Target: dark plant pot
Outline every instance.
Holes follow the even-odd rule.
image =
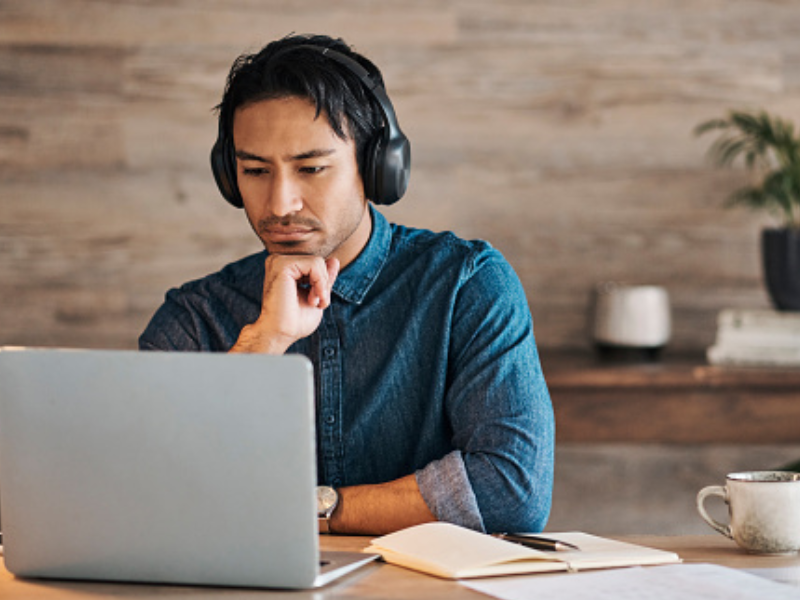
[[[765,283],[773,303],[778,310],[789,311],[800,311],[800,230],[792,229],[764,229],[762,233],[762,253]]]

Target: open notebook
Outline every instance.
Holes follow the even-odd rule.
[[[582,533],[547,533],[546,537],[575,545],[581,550],[557,551],[543,551],[530,548],[450,524],[442,523],[427,523],[375,539],[365,551],[379,554],[387,562],[447,579],[462,579],[491,576],[596,569],[628,566],[665,564],[682,562],[677,554]]]

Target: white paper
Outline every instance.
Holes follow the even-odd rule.
[[[800,566],[791,566],[789,567],[766,568],[750,569],[746,569],[745,571],[752,574],[778,582],[791,585],[796,587],[800,587]]]
[[[737,570],[710,564],[682,564],[656,567],[637,567],[590,572],[547,575],[518,576],[461,582],[465,587],[504,600],[528,600],[537,598],[581,600],[683,600],[687,598],[707,600],[798,600],[800,594],[796,588]]]

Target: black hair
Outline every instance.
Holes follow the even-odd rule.
[[[373,81],[383,86],[383,78],[377,67],[369,60],[353,51],[343,40],[321,35],[291,35],[270,43],[257,53],[240,55],[231,67],[222,100],[216,108],[219,114],[221,132],[232,140],[233,117],[236,110],[248,104],[264,100],[291,97],[307,98],[316,108],[316,117],[324,114],[336,135],[344,140],[354,139],[359,169],[363,172],[364,150],[368,142],[383,125],[383,114],[379,105],[357,75],[336,61],[312,49],[299,47],[311,45],[334,50],[354,60],[366,69]]]

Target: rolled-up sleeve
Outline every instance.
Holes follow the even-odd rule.
[[[492,532],[539,532],[545,527],[551,506],[554,457],[554,420],[551,402],[540,364],[533,334],[533,324],[525,293],[515,273],[497,251],[479,254],[471,269],[467,272],[456,303],[451,331],[451,380],[446,405],[453,431],[452,443],[459,450],[416,474],[422,494],[437,518]]]
[[[431,511],[437,519],[480,531],[484,531],[484,527],[477,501],[473,492],[460,451],[456,450],[439,460],[431,462],[427,466],[416,473],[416,480],[423,498]]]

